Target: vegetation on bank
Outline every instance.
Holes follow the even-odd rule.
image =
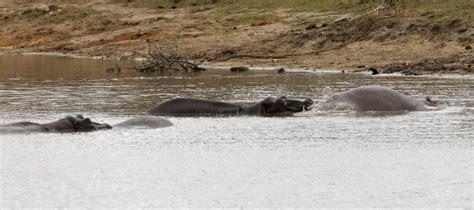
[[[160,10],[178,7],[203,6],[188,16],[203,21],[195,26],[203,31],[208,30],[216,32],[226,32],[226,28],[233,28],[241,26],[257,26],[275,23],[286,23],[278,13],[279,8],[299,12],[326,12],[345,13],[355,15],[368,14],[384,2],[384,0],[111,0],[117,3],[125,3],[139,7],[146,7]],[[401,31],[402,35],[407,34],[417,34],[430,37],[450,33],[454,30],[463,33],[469,25],[464,26],[466,22],[473,22],[474,1],[470,0],[394,0],[395,4],[389,11],[365,16],[353,22],[342,24],[330,19],[318,18],[300,20],[301,23],[314,23],[320,26],[326,26],[336,33],[349,31],[354,36],[353,40],[367,40],[377,36],[379,41],[384,39],[374,33],[380,31],[384,37],[395,37],[377,29],[384,27],[391,29],[396,29],[397,33]],[[449,41],[456,41],[463,44],[472,42],[472,37],[465,35],[458,36],[453,37],[441,36]],[[212,11],[206,13],[200,12],[207,9]]]
[[[330,11],[353,12],[367,12],[381,4],[384,0],[294,0],[112,0],[112,2],[119,3],[130,3],[139,6],[160,9],[174,6],[207,5],[213,5],[221,7],[224,9],[232,8],[236,13],[240,9],[276,9],[280,8],[294,9],[300,11]],[[395,6],[395,10],[404,15],[431,15],[436,18],[473,18],[474,2],[471,0],[396,0]]]
[[[76,7],[62,7],[61,12],[57,12],[60,8],[56,8],[55,9],[53,5],[52,8],[30,8],[22,12],[22,17],[26,18],[30,20],[38,20],[47,22],[60,23],[66,21],[75,21],[84,19],[92,15],[97,15],[98,12],[92,8],[88,7],[84,8]]]
[[[473,61],[471,52],[474,38],[473,19],[474,2],[470,0],[392,0],[396,3],[387,9],[377,10],[386,0],[181,0],[93,0],[89,1],[77,0],[12,0],[12,7],[0,7],[0,24],[4,26],[0,30],[0,48],[24,51],[60,52],[98,56],[115,56],[126,59],[142,55],[149,43],[170,44],[176,45],[178,53],[186,55],[193,60],[203,62],[247,62],[276,65],[293,65],[315,67],[339,66],[353,68],[359,66],[381,66],[396,62],[402,63],[390,67],[390,72],[411,67],[420,71],[436,71],[443,68],[450,72],[461,69],[465,72],[472,72]],[[429,63],[426,59],[434,64],[427,68],[420,64]],[[438,63],[449,63],[440,69]],[[405,65],[404,62],[412,62],[417,65]]]

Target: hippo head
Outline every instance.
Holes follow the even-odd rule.
[[[94,122],[89,118],[85,118],[81,115],[77,115],[76,117],[68,116],[65,118],[68,122],[72,124],[74,129],[74,132],[89,132],[93,131],[110,129],[113,127],[109,125],[104,123],[100,123]]]
[[[285,96],[278,97],[280,98],[269,97],[262,101],[261,104],[260,114],[264,116],[288,116],[298,112],[307,111],[312,109],[313,102],[311,99],[307,99],[303,101],[297,100],[290,100],[285,97]]]
[[[76,117],[70,116],[68,116],[60,120],[45,124],[41,125],[48,130],[50,132],[59,132],[63,133],[74,132],[87,132],[106,129],[111,129],[112,127],[110,125],[106,124],[97,123],[92,121],[88,118],[85,118],[81,115],[77,115]]]

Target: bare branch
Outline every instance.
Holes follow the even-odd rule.
[[[185,57],[176,53],[176,50],[166,51],[165,52],[164,48],[156,44],[149,43],[147,53],[145,54],[139,54],[145,59],[140,67],[128,68],[129,69],[133,69],[139,72],[155,72],[162,73],[170,71],[195,72],[203,71],[207,70],[190,61]],[[106,71],[110,72],[121,69],[117,66],[116,68],[111,68]]]

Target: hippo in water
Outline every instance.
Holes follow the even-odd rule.
[[[59,120],[53,122],[42,124],[30,122],[17,122],[9,124],[4,125],[0,125],[0,133],[22,133],[45,132],[71,133],[74,132],[89,132],[93,131],[110,129],[113,127],[104,123],[100,123],[94,122],[89,118],[85,118],[81,115],[77,115],[76,117],[68,116]]]
[[[429,98],[422,100],[417,99],[404,95],[386,87],[374,86],[364,86],[362,87],[355,88],[342,92],[333,94],[325,101],[318,106],[318,110],[354,110],[358,112],[373,111],[423,111],[430,107],[436,106],[437,102],[433,101]]]
[[[116,128],[160,128],[172,126],[173,124],[172,122],[162,117],[150,115],[145,115],[147,116],[139,116],[125,121],[114,125],[113,127]]]
[[[0,125],[0,133],[62,133],[87,132],[102,130],[106,130],[114,128],[157,128],[168,127],[173,125],[170,121],[161,117],[155,116],[139,116],[114,125],[113,127],[107,124],[103,123],[92,122],[89,118],[85,118],[81,115],[77,115],[76,117],[68,116],[62,119],[49,123],[42,124],[30,122],[17,122],[4,125]]]
[[[199,99],[183,98],[173,99],[160,104],[154,107],[147,112],[147,114],[154,115],[183,116],[209,116],[228,115],[232,116],[239,115],[274,116],[290,116],[295,113],[309,110],[312,108],[313,102],[310,98],[303,101],[297,100],[290,100],[283,96],[282,96],[277,98],[269,97],[253,105],[243,106],[235,104],[224,102]]]

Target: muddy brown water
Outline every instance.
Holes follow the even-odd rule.
[[[429,96],[442,102],[443,106],[438,110],[390,115],[358,115],[351,113],[332,113],[306,112],[293,117],[276,118],[238,117],[168,118],[176,125],[168,128],[148,130],[144,129],[114,130],[76,134],[44,134],[0,135],[2,196],[0,204],[4,207],[470,207],[473,201],[473,150],[474,78],[462,76],[436,77],[374,76],[359,74],[313,73],[275,74],[270,71],[235,73],[219,70],[190,74],[176,74],[161,76],[131,72],[106,73],[104,69],[114,66],[117,61],[29,55],[0,55],[0,124],[26,120],[38,122],[47,122],[69,115],[82,114],[97,121],[114,124],[140,114],[155,104],[176,97],[204,98],[239,103],[252,103],[269,96],[283,95],[299,99],[312,98],[317,104],[324,99],[324,88],[337,92],[364,85],[383,85],[417,98]],[[119,63],[126,66],[134,63]]]

